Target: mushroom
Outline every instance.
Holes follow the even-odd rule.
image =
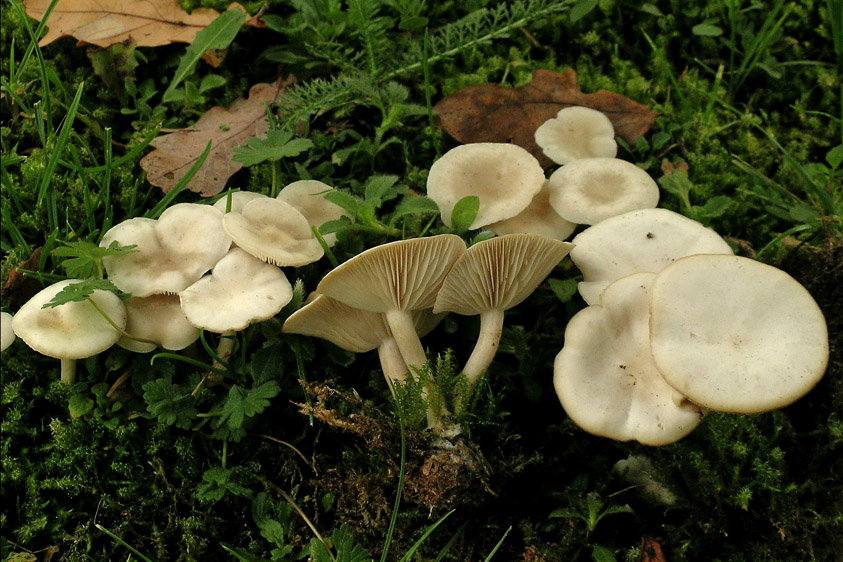
[[[146,353],[154,350],[159,345],[166,350],[179,350],[184,349],[199,338],[199,329],[189,322],[181,309],[179,296],[159,294],[146,297],[132,297],[124,302],[127,312],[126,332],[135,338],[124,335],[116,342],[119,347],[138,353]]]
[[[577,224],[595,224],[610,217],[638,209],[655,207],[659,200],[659,190],[657,184],[646,172],[630,162],[614,158],[595,157],[571,161],[558,169],[549,177],[550,204],[562,218]]]
[[[601,157],[614,158],[617,153],[614,128],[608,117],[602,112],[582,106],[570,106],[560,110],[556,117],[544,122],[535,132],[535,141],[546,156],[558,164],[566,164],[571,161],[586,158]]]
[[[241,191],[233,191],[228,193],[223,197],[217,200],[212,206],[223,213],[232,212],[236,212],[240,213],[246,204],[255,199],[268,198],[267,196],[257,192]],[[229,200],[232,202],[229,209]]]
[[[501,336],[505,311],[526,299],[571,249],[572,244],[533,234],[508,234],[472,245],[454,265],[444,282],[435,302],[434,313],[453,312],[464,315],[480,315],[480,333],[475,346],[463,370],[470,390],[494,359]]]
[[[292,299],[293,293],[291,285],[281,270],[252,256],[240,248],[234,248],[215,265],[210,274],[197,281],[179,294],[182,310],[188,321],[196,327],[223,334],[217,352],[220,357],[227,357],[233,347],[233,334],[246,328],[252,323],[272,318]]]
[[[569,417],[587,432],[621,441],[636,440],[646,445],[657,446],[673,443],[691,432],[701,420],[701,410],[663,379],[650,353],[649,312],[648,307],[649,297],[656,273],[637,273],[622,278],[611,284],[602,294],[600,304],[590,306],[580,311],[569,321],[565,331],[565,342],[554,363],[554,385],[558,398]]]
[[[341,207],[331,202],[324,197],[325,193],[334,191],[332,187],[318,180],[301,180],[289,184],[282,189],[277,196],[277,199],[287,202],[301,212],[311,226],[318,227],[327,222],[339,219],[344,216],[350,218],[350,214]],[[323,236],[327,246],[333,246],[336,242],[336,233],[330,233]]]
[[[600,293],[615,280],[636,272],[658,272],[677,259],[694,254],[733,254],[731,248],[720,235],[698,222],[666,209],[653,208],[633,211],[609,218],[579,233],[572,241],[575,246],[571,253],[571,259],[583,273],[583,282],[578,284],[578,290],[588,304],[599,304]]]
[[[103,257],[103,262],[110,281],[121,290],[137,297],[145,297],[154,294],[179,292],[201,277],[206,272],[229,250],[231,240],[221,227],[222,212],[208,205],[183,203],[174,205],[165,210],[157,220],[140,217],[121,222],[105,233],[99,246],[107,247],[116,240],[121,246],[136,245],[135,252]]]
[[[679,392],[703,407],[724,412],[752,414],[779,408],[793,402],[808,392],[822,377],[827,366],[829,350],[827,326],[821,310],[806,289],[786,273],[774,267],[744,257],[725,255],[694,255],[677,260],[660,272],[653,286],[650,304],[650,326],[652,355],[664,379]]]
[[[68,279],[49,286],[39,292],[20,308],[12,320],[12,327],[16,336],[22,339],[30,347],[41,354],[61,360],[61,381],[70,384],[75,383],[75,360],[89,357],[104,351],[116,343],[127,323],[126,308],[118,296],[111,292],[97,289],[84,301],[70,302],[54,307],[44,307],[64,288],[82,280]]]
[[[528,207],[513,217],[487,225],[487,229],[499,235],[518,233],[528,233],[541,235],[558,240],[564,240],[574,232],[576,225],[559,216],[550,204],[549,199],[550,194],[546,182],[544,186],[533,198]]]
[[[469,228],[474,229],[515,216],[526,208],[545,183],[544,172],[537,159],[524,149],[516,145],[503,143],[475,143],[457,146],[446,153],[431,166],[427,182],[427,194],[440,208],[442,221],[450,228],[452,211],[457,202],[467,196],[478,195],[480,203],[478,213]]]
[[[253,256],[278,266],[291,266],[298,267],[315,262],[323,256],[323,249],[315,237],[306,218],[293,206],[283,201],[269,197],[255,199],[246,203],[241,212],[230,212],[225,214],[222,220],[223,228],[238,246]]]
[[[6,312],[0,312],[0,352],[1,352],[8,348],[15,340],[15,335],[11,324],[13,316]]]

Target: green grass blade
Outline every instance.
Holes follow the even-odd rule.
[[[511,525],[505,532],[499,541],[489,554],[484,560],[484,562],[489,562],[501,546],[512,529]]]
[[[455,510],[451,510],[445,514],[433,524],[428,527],[420,538],[414,544],[400,560],[400,562],[409,562],[415,553],[434,530],[452,514],[453,514]]]
[[[95,527],[99,530],[107,535],[130,551],[133,554],[145,562],[153,562],[152,560],[145,556],[133,547],[116,535],[101,525],[96,523],[95,522]]]

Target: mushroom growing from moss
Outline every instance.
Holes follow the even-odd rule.
[[[555,118],[549,119],[535,130],[535,141],[546,156],[558,164],[566,164],[574,160],[597,157],[615,158],[617,151],[614,128],[608,117],[602,112],[584,106],[570,106],[560,110]]]

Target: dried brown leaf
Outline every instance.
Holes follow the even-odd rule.
[[[547,120],[555,117],[560,109],[571,106],[585,106],[602,112],[609,117],[618,136],[631,143],[651,127],[657,115],[647,107],[619,94],[603,90],[590,94],[583,93],[579,88],[575,71],[570,69],[563,73],[546,70],[536,70],[530,83],[514,89],[489,83],[466,87],[444,98],[434,108],[439,126],[461,143],[488,142],[511,142],[528,150],[546,167],[553,164],[535,143],[534,131]]]
[[[139,163],[146,172],[148,181],[161,188],[166,193],[183,177],[204,151],[209,141],[213,141],[211,150],[202,167],[185,188],[205,196],[212,196],[222,191],[228,179],[243,166],[232,159],[233,150],[251,138],[264,136],[268,128],[264,103],[270,103],[287,87],[296,81],[292,76],[282,82],[279,78],[274,84],[260,83],[251,87],[248,99],[238,99],[227,108],[217,106],[209,110],[191,127],[160,136],[150,143],[156,150],[145,156]]]

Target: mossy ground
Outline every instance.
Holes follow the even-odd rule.
[[[536,69],[576,69],[582,91],[611,90],[645,104],[661,114],[645,140],[618,153],[660,179],[664,162],[688,167],[690,209],[676,195],[664,190],[661,206],[691,214],[728,238],[743,253],[785,269],[811,291],[828,319],[832,356],[826,376],[808,396],[781,411],[751,416],[710,415],[693,434],[676,444],[656,449],[589,436],[567,419],[550,385],[552,359],[561,347],[566,320],[584,305],[575,298],[564,302],[545,284],[508,315],[500,351],[484,383],[464,441],[446,445],[408,427],[404,498],[397,515],[392,558],[398,559],[436,519],[453,509],[413,559],[431,561],[453,536],[447,560],[482,561],[511,526],[495,560],[545,562],[589,560],[604,548],[620,560],[645,560],[640,547],[647,536],[659,543],[667,561],[843,560],[843,310],[843,226],[805,186],[806,174],[843,206],[841,172],[826,157],[841,141],[841,52],[834,49],[831,3],[806,0],[786,5],[780,31],[745,73],[738,73],[741,57],[761,31],[769,10],[747,2],[730,22],[725,2],[633,2],[603,0],[576,23],[566,11],[432,65],[429,81],[433,102],[465,86],[487,82],[523,86]],[[269,560],[278,544],[266,519],[279,522],[284,542],[300,552],[314,535],[282,496],[288,492],[324,536],[344,523],[374,556],[379,556],[389,524],[400,468],[400,428],[374,354],[351,356],[317,340],[280,336],[278,322],[268,322],[241,335],[238,385],[277,380],[280,391],[260,414],[247,419],[239,440],[201,418],[168,425],[148,412],[142,384],[167,377],[190,388],[195,371],[183,363],[137,358],[119,349],[79,363],[80,388],[58,383],[58,363],[17,344],[2,355],[2,556],[10,560],[135,560],[124,545],[101,530],[105,528],[152,560],[235,560]],[[209,108],[245,96],[250,86],[292,72],[301,83],[343,74],[352,63],[323,56],[291,22],[290,28],[241,30],[217,73],[227,80],[195,105],[162,104],[160,99],[185,47],[147,48],[128,80],[155,90],[147,105],[106,85],[93,71],[86,49],[67,37],[43,49],[53,104],[52,127],[58,128],[80,81],[86,89],[65,160],[90,167],[103,162],[104,128],[111,127],[116,158],[156,129],[188,126]],[[280,185],[299,179],[302,172],[352,191],[372,174],[395,174],[405,190],[423,193],[427,171],[437,154],[457,143],[429,126],[426,114],[406,114],[380,150],[369,150],[383,114],[366,93],[359,92],[309,117],[313,150],[276,168]],[[48,160],[32,107],[46,95],[34,58],[2,92],[3,197],[2,282],[35,248],[51,243],[47,209],[37,204],[39,172]],[[102,177],[59,164],[50,185],[59,203],[61,241],[78,234],[96,241],[98,228],[80,229],[87,193],[99,190]],[[115,222],[150,209],[162,195],[141,176],[138,157],[111,171],[109,200]],[[267,13],[301,25],[304,5],[321,7],[307,23],[348,43],[347,58],[363,48],[366,36],[345,30],[348,6],[326,2],[270,2]],[[648,455],[678,502],[664,507],[642,496],[611,470],[615,462],[632,454]],[[474,342],[478,321],[455,316],[424,341],[434,353],[449,349],[464,362]],[[30,41],[18,13],[3,5],[1,73],[5,80]],[[477,0],[436,3],[423,9],[431,30],[492,4]],[[591,529],[579,518],[551,516],[557,510],[584,512],[589,497],[635,512],[610,514]],[[364,230],[343,236],[334,253],[342,259],[396,237]],[[273,175],[269,165],[241,170],[228,186],[268,194]],[[367,2],[391,18],[389,41],[421,40],[423,30],[395,32],[408,2]],[[408,91],[407,103],[425,106],[425,79],[419,70],[395,78]],[[203,387],[196,397],[197,411],[210,412],[228,391],[220,385]],[[311,291],[330,266],[321,262],[289,273]],[[85,416],[72,419],[67,406],[76,394],[96,404]],[[23,289],[3,291],[3,310],[17,310]],[[578,271],[565,261],[550,277],[571,280]],[[720,37],[691,32],[698,23],[721,27]],[[43,257],[43,272],[63,273],[55,256]],[[427,217],[404,223],[409,236],[424,228]],[[716,213],[704,206],[718,196],[730,202]],[[223,10],[227,2],[184,2]],[[95,224],[102,226],[105,203],[99,203]],[[106,396],[93,390],[98,383],[114,390]],[[9,219],[28,247],[11,235]],[[201,348],[185,354],[208,360]],[[344,160],[336,154],[363,146]],[[112,396],[124,406],[111,411]],[[197,200],[187,192],[176,201]],[[6,158],[27,157],[7,166]]]

